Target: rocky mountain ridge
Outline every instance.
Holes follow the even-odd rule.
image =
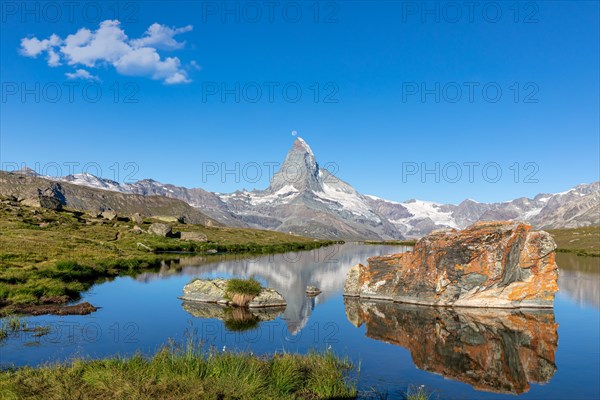
[[[448,204],[441,204],[416,200],[410,200],[402,203],[386,200],[373,196],[366,196],[369,200],[369,204],[392,222],[404,236],[412,238],[419,238],[436,229],[447,228],[463,229],[478,221],[511,220],[529,222],[535,229],[548,229],[571,228],[600,225],[600,181],[589,184],[582,184],[562,193],[550,194],[539,194],[532,199],[524,197],[510,201],[495,203],[480,203],[470,199],[465,200],[458,205]]]
[[[150,217],[172,217],[180,219],[188,223],[200,224],[210,226],[221,226],[221,223],[209,217],[196,208],[181,200],[159,196],[148,196],[90,187],[86,185],[55,181],[28,173],[11,173],[0,171],[0,196],[13,197],[24,202],[47,201],[51,200],[58,206],[65,206],[71,209],[98,213],[109,210],[114,211],[119,214],[128,216],[137,213]]]
[[[540,194],[531,199],[525,197],[498,203],[482,203],[469,199],[457,204],[441,204],[414,199],[403,202],[394,202],[370,195],[364,195],[320,166],[310,146],[302,138],[297,138],[287,155],[285,161],[272,179],[269,187],[264,190],[240,191],[229,194],[217,194],[198,188],[187,188],[163,183],[150,179],[124,184],[86,174],[71,175],[50,180],[125,194],[166,197],[183,201],[209,218],[227,226],[260,228],[320,238],[352,240],[384,240],[421,237],[436,229],[445,228],[462,229],[478,221],[507,220],[516,220],[528,222],[536,229],[570,228],[595,225],[600,225],[600,182],[579,185],[565,192],[554,194]],[[17,175],[34,176],[35,172],[27,170],[12,173]]]

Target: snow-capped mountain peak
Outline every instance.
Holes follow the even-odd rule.
[[[477,221],[502,220],[525,220],[537,228],[552,228],[600,225],[600,182],[578,185],[566,191],[554,194],[540,193],[532,199],[524,197],[504,202],[492,203],[481,203],[468,198],[457,205],[445,204],[413,199],[402,202],[389,201],[373,195],[362,195],[351,186],[325,169],[321,169],[311,148],[303,139],[297,138],[291,147],[281,167],[274,176],[268,188],[260,191],[239,191],[229,194],[215,194],[199,188],[189,189],[147,179],[125,184],[87,174],[79,174],[58,178],[46,178],[105,190],[149,196],[164,196],[182,200],[218,221],[231,226],[245,226],[289,232],[314,237],[362,240],[367,239],[389,239],[405,237],[419,237],[439,228],[464,228]],[[33,170],[25,169],[14,174],[38,175]]]
[[[352,186],[333,175],[328,171],[320,168],[312,149],[303,139],[297,138],[290,149],[281,167],[274,176],[267,190],[244,193],[235,193],[231,195],[222,195],[221,199],[253,226],[262,227],[274,227],[278,230],[319,237],[337,237],[357,239],[363,238],[397,238],[401,237],[393,225],[369,206],[366,198],[356,191]]]
[[[283,187],[292,186],[299,192],[310,191],[317,191],[322,190],[318,177],[319,175],[319,166],[312,150],[303,139],[297,138],[288,153],[284,162],[278,172],[274,174],[270,185],[267,191],[274,192],[280,191]]]
[[[305,140],[300,137],[298,137],[295,144],[299,144],[298,145],[303,147],[305,151],[314,157],[314,154],[311,148],[307,143]]]

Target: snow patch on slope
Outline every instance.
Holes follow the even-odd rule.
[[[329,183],[327,178],[323,178],[323,173],[319,170],[319,177],[323,179],[322,187],[324,191],[314,193],[315,199],[326,204],[332,202],[340,204],[342,209],[356,215],[361,216],[373,221],[379,221],[380,219],[372,210],[361,195],[360,195],[351,187],[339,181],[334,181],[333,183]]]
[[[454,219],[451,212],[445,212],[441,210],[441,204],[425,201],[415,200],[404,203],[400,203],[414,216],[409,219],[420,218],[430,218],[435,224],[444,225],[454,228],[458,228],[458,225]]]
[[[118,192],[127,192],[129,191],[117,182],[107,179],[99,178],[93,175],[86,173],[76,174],[60,178],[54,178],[53,180],[57,181],[61,181],[83,186],[100,189]]]
[[[250,191],[237,192],[230,194],[216,194],[225,202],[234,199],[240,200],[241,199],[248,204],[253,206],[278,203],[279,204],[284,204],[295,198],[300,193],[293,185],[286,185],[275,192],[270,194],[264,194],[264,192],[248,192]]]
[[[403,205],[403,203],[393,201],[384,199],[373,195],[364,195],[364,196],[373,200],[386,202],[386,203],[399,205]]]

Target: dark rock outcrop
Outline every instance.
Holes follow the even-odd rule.
[[[36,196],[32,197],[22,200],[21,204],[26,206],[40,208],[44,208],[56,211],[60,211],[62,209],[62,205],[59,200],[53,197],[41,195]]]
[[[476,224],[462,231],[451,230],[434,232],[415,243],[414,251],[387,256],[369,258],[367,266],[359,264],[349,271],[344,292],[345,296],[390,300],[399,302],[430,305],[507,308],[524,307],[552,307],[557,286],[558,270],[555,260],[555,244],[549,233],[531,231],[531,226],[515,222],[488,222]]]

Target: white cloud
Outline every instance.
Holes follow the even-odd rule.
[[[73,73],[69,73],[69,72],[65,73],[68,79],[75,79],[94,80],[99,80],[99,77],[96,76],[91,74],[86,70],[82,69],[78,69]]]
[[[105,62],[112,63],[131,51],[131,47],[127,42],[128,38],[124,31],[119,27],[119,21],[112,21],[108,20],[101,23],[99,29],[94,32],[84,29],[80,29],[76,34],[67,36],[65,40],[65,45],[60,49],[70,65],[81,64],[90,67],[94,67],[97,62]]]
[[[148,46],[163,50],[173,50],[182,48],[185,44],[185,42],[179,42],[174,39],[174,36],[183,33],[191,31],[194,28],[190,25],[180,28],[174,29],[154,22],[147,30],[142,38],[133,40],[131,41],[131,45],[136,48]]]
[[[60,45],[62,41],[57,35],[53,34],[47,39],[40,40],[36,38],[23,38],[21,41],[21,54],[28,57],[36,58],[40,54],[44,52],[48,52],[48,65],[54,67],[60,65],[60,56],[55,52],[54,48]]]
[[[188,83],[192,81],[187,78],[187,76],[181,73],[178,72],[174,74],[165,79],[165,83],[168,84],[173,84]]]
[[[186,44],[173,39],[176,35],[193,30],[191,25],[180,28],[172,28],[155,23],[150,26],[141,38],[135,39],[129,39],[118,20],[106,20],[101,23],[98,29],[94,31],[84,28],[79,29],[76,33],[68,35],[64,40],[54,33],[47,39],[40,40],[36,37],[21,39],[21,55],[35,58],[46,51],[48,66],[58,66],[63,61],[72,66],[84,66],[90,68],[111,65],[121,74],[129,76],[139,76],[148,77],[155,80],[161,80],[166,84],[178,84],[191,82],[178,57],[169,57],[162,59],[157,50],[173,50],[180,49]],[[79,69],[74,73],[66,73],[68,79],[98,79],[98,77],[90,74],[87,70]]]
[[[203,68],[194,60],[193,60],[189,63],[190,67],[191,68],[192,68],[196,70],[200,70]]]
[[[187,78],[187,74],[181,68],[181,64],[179,58],[175,57],[171,57],[161,60],[159,55],[154,48],[147,47],[132,50],[113,64],[120,74],[130,76],[150,76],[152,79],[161,80],[168,84],[183,83],[188,83],[191,81]]]

